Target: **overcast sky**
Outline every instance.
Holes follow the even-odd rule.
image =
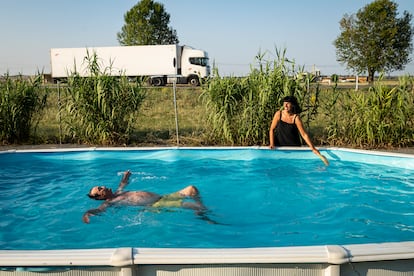
[[[340,33],[339,22],[344,14],[353,14],[372,1],[364,0],[297,0],[293,1],[265,0],[250,1],[230,0],[158,0],[170,15],[170,24],[177,32],[180,43],[202,49],[209,53],[211,64],[215,63],[221,75],[244,75],[249,73],[258,53],[268,51],[270,59],[275,53],[275,49],[286,49],[286,55],[299,66],[304,66],[305,70],[311,71],[314,66],[321,71],[322,75],[341,74],[349,73],[336,60],[335,48],[332,43]],[[113,46],[119,45],[116,36],[124,24],[124,14],[139,1],[124,0],[13,0],[2,2],[0,13],[1,34],[0,53],[0,74],[11,73],[34,74],[39,71],[50,74],[50,48]],[[414,0],[395,0],[399,7],[399,18],[404,10],[414,14]],[[403,72],[392,73],[414,75],[414,61],[411,61]]]

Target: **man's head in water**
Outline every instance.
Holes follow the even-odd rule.
[[[88,194],[89,198],[91,198],[97,200],[105,200],[112,196],[112,191],[111,189],[104,186],[95,186],[90,190]]]

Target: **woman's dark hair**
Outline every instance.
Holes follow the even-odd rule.
[[[293,114],[300,114],[302,111],[297,101],[296,97],[292,96],[285,96],[282,101],[284,102],[288,102],[292,104],[292,110]]]

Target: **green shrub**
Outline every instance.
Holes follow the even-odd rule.
[[[263,145],[269,143],[268,138],[269,128],[274,114],[281,106],[281,99],[288,95],[295,95],[302,107],[303,111],[302,115],[306,125],[314,118],[318,104],[318,87],[310,89],[310,84],[312,77],[295,68],[294,63],[289,61],[285,58],[285,52],[276,51],[276,60],[265,61],[265,54],[259,53],[256,58],[259,65],[259,69],[253,68],[249,75],[241,78],[233,77],[220,77],[215,67],[213,76],[203,87],[202,99],[206,109],[210,143],[246,145]]]
[[[106,68],[101,72],[96,54],[86,58],[91,75],[88,77],[81,77],[76,73],[68,77],[66,100],[63,118],[65,128],[75,142],[79,143],[98,144],[104,145],[121,144],[127,143],[133,128],[139,108],[145,96],[142,91],[140,83],[130,83],[126,76],[116,77],[110,75],[111,68]]]
[[[414,105],[413,78],[407,76],[400,78],[400,84],[392,87],[384,85],[381,81],[382,77],[371,87],[365,91],[355,91],[351,90],[338,93],[334,90],[330,98],[326,100],[326,107],[325,119],[327,123],[328,143],[332,145],[343,145],[366,148],[391,147],[408,146],[413,144],[414,140]]]
[[[40,74],[31,79],[24,79],[22,75],[12,79],[7,73],[0,81],[0,139],[5,143],[19,143],[28,142],[31,135],[35,133],[37,125],[40,119],[40,115],[45,105],[47,97],[47,89],[42,84],[42,78]]]

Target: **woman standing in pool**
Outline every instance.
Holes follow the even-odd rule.
[[[297,99],[293,96],[288,96],[283,99],[283,109],[278,111],[274,115],[273,120],[271,124],[269,132],[270,144],[270,149],[272,149],[276,146],[301,146],[302,144],[300,137],[301,136],[302,138],[314,153],[321,158],[323,162],[327,165],[329,164],[328,160],[316,149],[311,140],[308,134],[304,128],[300,117],[301,109],[298,104]]]

